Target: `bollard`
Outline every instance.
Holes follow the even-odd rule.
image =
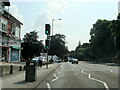
[[[13,74],[13,65],[10,65],[10,74]]]
[[[3,66],[0,66],[0,77],[3,77]]]
[[[23,70],[27,69],[26,68],[26,66],[24,66]]]
[[[22,66],[20,66],[19,69],[19,71],[22,71]]]

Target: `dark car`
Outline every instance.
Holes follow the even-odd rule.
[[[78,64],[78,59],[72,58],[72,59],[71,63],[74,64],[74,63]]]

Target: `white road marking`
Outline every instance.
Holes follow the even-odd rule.
[[[97,81],[101,83],[103,83],[104,86],[106,90],[110,90],[108,86],[105,82],[91,77],[91,74],[87,73],[82,70],[81,72],[88,75],[88,79],[89,78],[93,80]]]
[[[57,80],[58,79],[59,79],[56,75],[55,73],[54,75],[55,79],[51,80],[51,82],[53,82]]]
[[[57,69],[56,72],[57,70],[57,74],[54,74],[55,79],[52,79],[51,82],[53,82],[57,80],[58,79],[60,79],[56,76],[60,73]],[[50,83],[46,83],[48,88],[48,90],[52,90],[51,89]]]
[[[57,70],[56,69],[57,73],[56,75],[60,74],[61,73]]]
[[[51,87],[49,83],[46,83],[48,88],[48,90],[51,90]]]
[[[112,70],[108,70],[111,72],[112,72]]]

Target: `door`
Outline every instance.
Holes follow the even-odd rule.
[[[11,49],[11,62],[18,62],[19,60],[19,49]]]

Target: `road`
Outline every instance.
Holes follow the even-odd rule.
[[[112,66],[97,64],[88,63],[81,61],[80,60],[79,64],[72,64],[69,62],[61,63],[61,65],[56,71],[51,74],[41,83],[35,88],[49,88],[47,89],[51,90],[55,88],[83,88],[81,89],[85,88],[89,88],[93,89],[94,87],[94,89],[98,88],[104,90],[109,90],[114,89],[118,90],[118,67],[116,66]]]

